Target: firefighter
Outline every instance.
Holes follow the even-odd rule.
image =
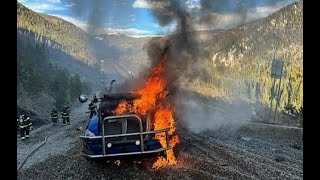
[[[19,119],[18,117],[16,124],[17,130],[19,127],[20,118],[22,118],[22,115],[19,115]]]
[[[67,106],[63,106],[63,111],[62,109],[61,115],[63,120],[63,124],[66,125],[67,122],[68,126],[70,124],[69,115],[69,110]]]
[[[97,103],[98,101],[98,97],[97,99],[96,94],[93,94],[93,103]]]
[[[29,138],[30,136],[29,137],[30,130],[34,129],[33,128],[32,123],[30,119],[30,117],[28,117],[25,115],[20,115],[19,120],[19,124],[20,132],[21,140],[24,140]]]
[[[55,126],[57,124],[58,118],[58,110],[54,107],[51,113],[51,117],[52,121],[54,124]]]
[[[91,120],[92,116],[97,114],[96,111],[96,106],[92,100],[90,104],[89,103],[89,108],[88,108],[90,112],[90,118]]]
[[[69,114],[71,110],[69,106],[67,105],[65,105],[67,111]]]

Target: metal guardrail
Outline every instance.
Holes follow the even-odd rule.
[[[96,136],[92,137],[86,136],[80,136],[80,138],[84,141],[90,139],[90,140],[95,139],[102,139],[102,155],[92,155],[84,154],[82,155],[91,158],[107,157],[116,156],[128,155],[141,154],[155,153],[167,150],[171,148],[169,145],[169,136],[168,134],[169,128],[153,131],[143,132],[142,123],[142,121],[140,117],[134,114],[130,114],[132,115],[109,116],[103,119],[102,124],[102,136]],[[133,136],[135,135],[139,135],[140,137],[140,151],[135,152],[123,153],[107,154],[106,151],[106,144],[105,139],[107,138],[120,137],[124,137]],[[133,133],[129,133],[110,135],[105,135],[104,126],[105,128],[105,121],[108,120],[119,120],[125,118],[130,118],[128,117],[133,117],[139,120],[139,128],[140,132]],[[152,134],[162,133],[165,132],[166,138],[166,147],[159,148],[154,150],[144,150],[144,144],[143,135]]]

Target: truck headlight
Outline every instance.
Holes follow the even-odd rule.
[[[139,145],[140,143],[140,141],[138,140],[134,142],[136,143],[134,144]]]

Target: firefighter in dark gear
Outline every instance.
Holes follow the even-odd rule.
[[[29,138],[30,136],[29,137],[30,129],[31,131],[33,127],[30,118],[25,115],[20,115],[19,120],[19,125],[21,140],[24,140]]]
[[[97,103],[98,101],[98,97],[97,99],[96,94],[93,94],[93,103]]]
[[[58,110],[55,108],[54,107],[51,113],[51,117],[52,121],[54,124],[55,126],[57,124],[58,118]]]
[[[67,108],[67,110],[69,114],[71,110],[69,106],[67,105],[65,105],[66,110]]]
[[[89,108],[88,108],[90,112],[90,118],[91,120],[92,116],[97,114],[96,110],[96,106],[93,101],[89,104]]]
[[[69,110],[67,106],[63,106],[63,111],[62,109],[61,115],[63,120],[63,124],[66,125],[67,122],[68,126],[70,124],[69,115]]]
[[[21,116],[20,114],[19,117],[16,122],[16,126],[18,130],[19,127],[19,123]]]

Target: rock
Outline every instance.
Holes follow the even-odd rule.
[[[294,144],[290,147],[294,147],[292,148],[300,150],[302,149],[300,145],[296,144]]]
[[[275,159],[275,161],[280,162],[285,161],[285,158],[281,156],[276,156]]]
[[[250,139],[252,138],[245,137],[241,137],[241,140],[248,141],[252,140]]]

